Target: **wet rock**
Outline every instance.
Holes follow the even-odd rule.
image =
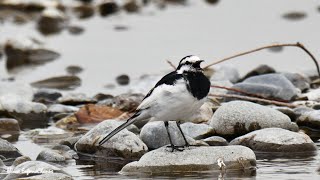
[[[64,90],[72,90],[80,86],[81,84],[81,80],[79,77],[75,76],[56,76],[58,77],[54,77],[38,81],[32,83],[30,84],[34,87],[41,88],[48,88]]]
[[[38,102],[46,104],[52,103],[56,101],[59,97],[62,97],[62,94],[56,90],[52,89],[37,89],[37,90],[34,94],[33,100],[34,102]]]
[[[237,136],[242,135],[255,130],[272,127],[278,127],[286,129],[291,129],[293,125],[292,124],[290,118],[284,114],[274,109],[257,104],[245,101],[231,101],[233,102],[226,103],[219,107],[215,113],[210,121],[210,126],[213,127],[217,134],[221,135],[230,136]]]
[[[49,112],[50,116],[52,116],[59,113],[71,113],[76,112],[80,109],[77,107],[64,105],[58,104],[52,104],[54,105],[50,105],[47,111],[48,114]]]
[[[22,155],[19,150],[10,143],[7,141],[0,138],[0,154],[6,158],[6,159],[11,158],[16,158],[20,156],[22,156]]]
[[[203,139],[210,136],[214,134],[214,129],[210,126],[206,124],[196,124],[189,122],[181,124],[181,128],[185,135],[187,135],[194,139],[198,140],[199,139]]]
[[[7,58],[6,62],[6,66],[9,71],[11,71],[19,67],[29,65],[40,65],[54,60],[60,57],[60,54],[51,50],[45,49],[42,48],[37,45],[30,39],[10,39],[5,43],[4,48],[4,52]]]
[[[299,152],[312,151],[316,151],[316,147],[314,143],[310,138],[310,137],[303,133],[294,132],[279,128],[267,128],[265,129],[258,130],[237,138],[230,142],[231,145],[241,145],[246,146],[256,151],[271,152]]]
[[[275,99],[284,100],[288,101],[293,99],[298,95],[298,91],[297,90],[294,86],[284,75],[280,74],[264,74],[266,75],[262,75],[251,77],[240,83],[235,84],[232,88],[241,90],[242,91],[262,96],[266,98],[270,98]],[[231,91],[228,92],[231,94],[238,94],[238,93]]]
[[[314,111],[309,111],[302,114],[297,120],[298,121],[296,121],[299,126],[306,126],[311,128],[320,130],[320,110],[312,110]]]
[[[55,34],[61,32],[66,26],[66,15],[61,11],[55,8],[47,8],[47,9],[43,11],[39,19],[37,24],[37,28],[42,34],[46,35]]]
[[[11,179],[16,179],[20,178],[25,177],[36,174],[48,174],[61,173],[65,173],[59,168],[44,162],[38,161],[27,161],[13,168],[13,171],[16,172],[26,172],[24,173],[18,174],[12,173],[7,176],[6,179],[10,180]],[[38,171],[41,170],[41,172]]]
[[[138,4],[137,0],[127,0],[124,4],[122,8],[127,12],[130,13],[134,13],[139,12],[141,6],[142,5]]]
[[[95,11],[94,7],[92,5],[84,4],[80,4],[82,5],[75,6],[73,9],[74,14],[80,19],[84,19],[92,17],[94,15]]]
[[[68,32],[73,35],[79,35],[83,33],[84,32],[84,28],[79,26],[71,25],[73,26],[68,26]]]
[[[230,65],[223,65],[219,66],[215,65],[217,66],[213,66],[213,74],[210,79],[210,81],[222,81],[224,80],[229,81],[233,83],[237,82],[240,78],[240,76],[238,70],[234,66]]]
[[[307,14],[304,12],[296,11],[292,11],[294,12],[290,12],[286,13],[282,16],[284,19],[294,21],[301,20],[307,17]]]
[[[120,110],[119,109],[107,106],[101,105],[88,104],[84,106],[80,108],[80,109],[75,115],[79,123],[95,123],[100,122],[107,119],[113,119],[119,117],[119,116],[124,113]]]
[[[81,73],[83,70],[83,68],[79,66],[75,65],[71,65],[66,68],[67,73],[69,73],[71,75],[75,75]]]
[[[187,148],[183,151],[178,151],[172,152],[164,147],[147,153],[138,161],[132,162],[124,166],[120,172],[122,174],[146,173],[158,174],[180,172],[191,172],[219,170],[221,168],[217,165],[217,161],[220,157],[226,165],[226,169],[231,170],[247,170],[256,166],[256,158],[254,152],[248,148],[241,146],[223,146],[219,147],[217,146],[215,147],[193,147]]]
[[[14,119],[6,118],[0,118],[0,137],[3,139],[11,141],[17,141],[20,133],[20,129],[18,121]]]
[[[228,145],[228,141],[225,139],[219,136],[212,136],[210,137],[209,137],[205,139],[204,138],[204,143],[205,141],[208,145],[213,146],[226,146]]]
[[[96,103],[96,101],[92,98],[87,97],[85,94],[81,93],[71,93],[67,94],[65,96],[61,97],[58,99],[58,103],[66,105],[72,105],[74,106],[83,104]]]
[[[37,157],[36,160],[52,162],[63,162],[67,159],[57,151],[46,149],[44,151],[43,149]]]
[[[97,94],[92,98],[99,102],[105,100],[112,100],[114,96],[109,94],[97,93],[99,94]]]
[[[126,94],[121,94],[117,96],[116,96],[112,99],[108,99],[104,101],[99,102],[98,104],[104,105],[111,106],[115,108],[119,109],[123,111],[132,111],[136,109],[144,98],[144,95],[142,94],[136,94],[124,93]]]
[[[273,68],[267,65],[259,65],[259,66],[247,73],[242,79],[242,81],[250,77],[266,74],[276,73],[276,70]]]
[[[310,87],[310,80],[306,77],[300,74],[296,73],[281,73],[290,81],[291,81],[292,84],[303,92],[304,91],[308,90]]]
[[[104,121],[100,123],[93,128],[83,136],[79,140],[75,145],[76,150],[81,152],[111,157],[113,156],[120,157],[127,159],[131,159],[140,158],[143,154],[147,152],[148,150],[147,146],[133,133],[125,129],[121,131],[101,146],[98,144],[100,140],[117,127],[123,122],[108,120],[110,121]]]
[[[129,76],[124,74],[125,75],[121,75],[116,78],[117,83],[120,85],[128,85],[130,81]]]
[[[155,122],[150,122],[143,126],[141,130],[140,137],[144,143],[148,146],[149,149],[156,149],[163,146],[167,145],[171,144],[170,143],[166,129],[164,125],[164,122],[160,121],[153,121]],[[169,123],[169,131],[174,145],[181,146],[185,145],[185,142],[175,122],[171,121]],[[195,140],[190,137],[186,136],[187,140],[190,144],[194,144],[195,142],[194,143]]]
[[[119,8],[118,4],[115,1],[111,0],[105,0],[98,5],[99,12],[101,16],[107,16],[115,13],[118,12]]]
[[[29,177],[19,178],[16,180],[45,180],[43,179],[48,180],[72,180],[74,179],[70,176],[62,173],[49,173],[45,174],[37,175]]]

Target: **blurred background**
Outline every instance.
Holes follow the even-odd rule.
[[[118,85],[116,78],[121,75],[128,75],[131,84],[145,74],[163,74],[172,69],[165,61],[170,60],[176,65],[182,57],[192,54],[197,55],[206,60],[207,64],[224,57],[240,52],[275,43],[289,43],[302,42],[316,57],[320,57],[319,49],[320,45],[319,33],[320,29],[320,3],[315,0],[306,1],[296,0],[280,0],[276,2],[265,0],[254,1],[250,0],[233,1],[227,0],[119,0],[112,1],[94,0],[66,0],[62,1],[52,0],[0,0],[0,57],[0,79],[5,80],[12,80],[30,83],[48,78],[70,74],[75,74],[80,78],[81,86],[75,90],[90,95],[100,92],[116,94],[127,92],[127,88]],[[315,69],[313,63],[304,52],[294,47],[289,47],[263,51],[238,58],[224,63],[233,65],[243,74],[261,64],[267,64],[279,71],[296,72],[307,71]],[[30,55],[33,59],[22,57],[22,62],[9,62],[4,49],[9,42],[10,46],[28,49],[43,49],[51,51],[37,51]]]

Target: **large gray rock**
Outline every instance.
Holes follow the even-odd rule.
[[[228,103],[225,103],[220,107],[217,110],[210,121],[210,125],[215,129],[216,133],[222,135],[239,136],[258,129],[273,127],[278,127],[286,129],[290,129],[293,128],[293,124],[291,122],[290,118],[284,114],[274,109],[257,104],[245,101],[233,101]]]
[[[132,162],[124,166],[120,172],[120,173],[124,174],[145,173],[160,174],[164,173],[177,172],[193,172],[213,170],[219,170],[220,168],[217,164],[218,158],[223,159],[227,170],[231,169],[239,170],[248,169],[254,167],[256,164],[256,158],[254,152],[248,148],[241,146],[223,146],[217,147],[193,147],[187,148],[183,151],[178,151],[172,152],[164,147],[147,153],[138,161]]]
[[[43,174],[29,177],[19,178],[16,180],[70,180],[74,179],[70,176],[62,173],[46,173],[48,174]]]
[[[246,146],[256,151],[271,152],[297,152],[312,151],[316,151],[317,149],[314,143],[307,134],[294,132],[279,128],[267,128],[265,129],[257,130],[235,139],[230,142],[231,145],[241,145]]]
[[[299,92],[296,88],[284,75],[280,74],[264,74],[266,75],[262,75],[251,77],[240,83],[235,84],[232,88],[241,90],[242,91],[262,96],[266,98],[271,98],[284,100],[288,101],[291,100],[298,95]],[[239,94],[232,91],[229,91],[229,93],[234,94]]]
[[[106,156],[114,156],[126,158],[130,159],[135,158],[139,158],[148,151],[148,147],[144,144],[138,136],[131,132],[126,129],[121,131],[101,146],[99,146],[99,143],[104,137],[121,124],[124,123],[114,120],[108,120],[100,123],[93,128],[79,139],[75,145],[76,150],[80,152],[95,154]]]
[[[22,155],[19,150],[10,143],[7,141],[0,138],[0,155],[1,155],[8,159],[9,158],[16,158],[20,156],[22,156]]]
[[[194,139],[202,139],[210,136],[214,134],[214,129],[210,126],[206,124],[197,124],[189,122],[188,122],[181,125],[181,128],[185,135],[187,135],[193,138]]]
[[[156,149],[163,146],[171,144],[170,143],[168,135],[168,134],[164,125],[164,122],[160,121],[153,121],[155,122],[150,122],[145,125],[141,130],[140,135],[140,137],[144,143],[148,146],[149,149]],[[174,145],[180,146],[184,146],[185,142],[175,122],[173,121],[169,121],[169,131]],[[195,140],[188,136],[186,136],[187,140],[189,144],[194,144]]]

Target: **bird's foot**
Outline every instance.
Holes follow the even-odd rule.
[[[179,152],[183,151],[185,146],[180,146],[170,145],[168,146],[167,147],[167,148],[171,148],[171,152],[174,152],[176,150],[177,151],[181,151]]]

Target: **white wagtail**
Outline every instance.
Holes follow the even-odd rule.
[[[195,113],[203,104],[208,94],[210,87],[210,81],[203,73],[203,69],[199,66],[203,60],[196,56],[190,55],[182,58],[176,70],[166,75],[150,90],[136,110],[133,116],[102,139],[99,143],[100,146],[107,141],[117,133],[131,124],[144,119],[151,118],[150,121],[164,121],[170,142],[170,146],[172,149],[181,150],[178,146],[173,145],[168,128],[168,121],[176,121],[177,126],[182,135],[187,147],[189,145],[180,127],[180,120],[182,121],[187,119]]]

